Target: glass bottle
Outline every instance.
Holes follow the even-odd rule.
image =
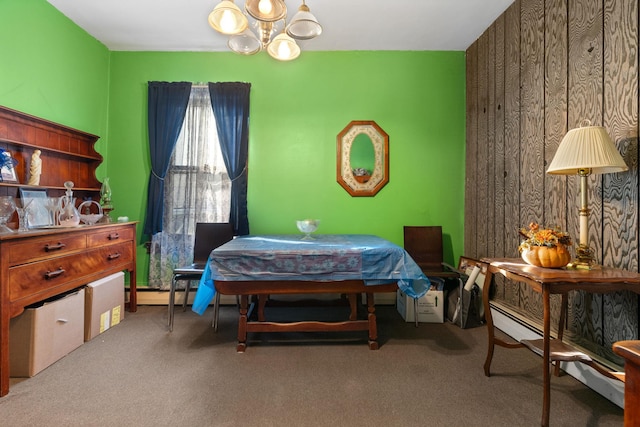
[[[62,196],[60,212],[59,211],[58,219],[59,225],[63,227],[71,227],[78,226],[80,221],[79,213],[75,206],[75,198],[71,196],[73,193],[71,189],[74,185],[73,181],[68,181],[64,183],[66,190],[64,197]]]

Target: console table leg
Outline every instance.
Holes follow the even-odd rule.
[[[568,305],[568,296],[566,292],[561,295],[561,305],[558,328],[558,333],[557,340],[562,341]],[[559,377],[560,373],[560,361],[555,361],[554,376]]]
[[[550,316],[550,294],[548,285],[543,285],[542,297],[543,297],[543,349],[543,411],[541,425],[545,427],[549,425],[550,399]]]

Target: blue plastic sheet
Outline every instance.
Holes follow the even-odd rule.
[[[202,315],[215,295],[215,280],[233,281],[306,280],[312,281],[363,280],[365,284],[373,286],[396,280],[399,288],[408,296],[418,298],[426,294],[431,284],[420,268],[404,249],[382,238],[371,235],[326,235],[318,234],[307,240],[299,235],[260,235],[239,237],[214,250],[211,254],[198,288],[192,310]]]

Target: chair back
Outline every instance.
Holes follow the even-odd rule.
[[[196,225],[194,245],[194,264],[206,264],[209,256],[212,250],[233,239],[233,226],[229,223],[197,223]]]
[[[437,271],[442,270],[443,254],[443,247],[442,226],[404,226],[404,248],[407,252],[423,270]]]

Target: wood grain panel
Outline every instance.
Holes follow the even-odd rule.
[[[566,0],[546,0],[545,9],[545,107],[544,111],[545,125],[544,168],[546,169],[552,160],[562,139],[567,131],[567,90],[568,86],[567,77],[567,54],[568,50],[567,29],[567,11]],[[550,175],[545,175],[544,223],[548,226],[557,226],[564,230],[567,230],[567,203],[566,176]]]
[[[543,223],[544,216],[544,113],[544,0],[531,0],[522,3],[521,16],[521,100],[522,104],[521,125],[521,136],[520,191],[521,195],[520,206],[520,222],[523,227],[532,222]],[[529,287],[521,285],[521,302],[527,310],[536,313],[542,312],[542,298]]]
[[[486,201],[486,246],[484,254],[480,253],[481,256],[491,256],[495,255],[495,241],[496,237],[494,208],[495,204],[495,166],[496,160],[495,156],[496,132],[495,126],[496,118],[495,86],[496,82],[495,75],[495,28],[492,24],[483,35],[486,39],[487,63],[486,68],[487,74],[487,131],[486,154]]]
[[[466,68],[467,72],[466,89],[467,115],[466,113],[466,151],[465,174],[465,217],[464,221],[465,227],[469,232],[465,233],[464,250],[465,255],[472,257],[476,257],[476,226],[477,212],[475,206],[476,195],[474,182],[475,178],[476,170],[475,166],[476,160],[478,108],[477,102],[477,80],[478,76],[477,63],[477,43],[475,43],[466,51]]]
[[[545,130],[544,153],[544,170],[546,171],[553,158],[562,139],[567,131],[567,54],[568,50],[567,29],[567,5],[565,0],[546,0],[545,5],[545,93],[544,124]],[[567,201],[566,186],[567,176],[548,175],[544,172],[544,216],[543,223],[547,226],[567,229]],[[553,325],[557,323],[560,313],[560,301],[552,300],[550,305]]]
[[[479,259],[487,254],[487,249],[488,231],[486,218],[488,206],[488,175],[488,114],[487,109],[489,98],[488,71],[488,32],[485,32],[478,40],[478,107],[478,129],[475,185],[477,214],[476,227],[477,240],[475,257]]]
[[[569,48],[568,71],[569,94],[568,101],[568,129],[579,126],[582,120],[587,119],[594,125],[602,125],[603,98],[602,73],[602,2],[598,0],[569,1],[568,18],[568,42]],[[590,302],[588,310],[585,304],[573,305],[574,317],[570,324],[570,330],[594,342],[602,342],[602,326],[596,322],[601,318],[601,306],[596,295],[595,302]],[[601,189],[601,177],[591,176],[589,180],[589,206],[591,213],[589,220],[589,242],[598,259],[601,260],[601,244],[600,237],[602,228]],[[579,228],[577,210],[580,205],[580,195],[578,177],[568,180],[568,194],[575,196],[568,199],[569,209],[575,205],[575,214],[568,216],[568,231],[577,237]],[[593,297],[585,295],[585,300]]]
[[[531,0],[522,3],[521,16],[521,120],[521,149],[520,190],[522,197],[520,203],[520,224],[525,225],[532,221],[541,222],[543,218],[543,185],[542,172],[544,168],[544,122],[543,118],[544,104],[544,0]]]
[[[520,110],[521,106],[520,93],[520,0],[516,0],[513,5],[509,7],[505,13],[505,35],[504,39],[505,49],[505,109],[504,113],[505,127],[505,174],[504,178],[505,192],[505,215],[504,238],[505,252],[506,256],[518,256],[517,248],[519,243],[518,230],[520,226],[519,212],[520,200],[520,181],[519,177],[520,151]],[[517,306],[518,298],[518,287],[512,283],[507,283],[505,290],[505,301],[511,305]]]
[[[494,231],[495,237],[493,251],[493,257],[505,253],[505,171],[505,110],[504,106],[505,98],[505,19],[503,13],[494,24],[494,37],[495,69],[494,73],[495,83],[495,121],[494,170],[494,196],[493,201]],[[505,289],[504,278],[501,274],[494,278],[494,298],[505,299]]]
[[[638,1],[613,0],[605,2],[603,35],[604,43],[604,63],[603,67],[604,85],[604,125],[617,145],[631,171],[638,170],[637,154],[638,130]],[[637,232],[638,214],[638,174],[628,173],[608,174],[603,176],[603,252],[602,263],[638,271],[638,236]],[[603,347],[609,350],[616,341],[624,340],[638,334],[638,297],[629,291],[620,293],[603,295]],[[630,150],[630,142],[634,148]]]
[[[636,271],[640,268],[639,237],[638,106],[639,10],[636,0],[539,0],[528,2],[517,0],[482,36],[467,52],[467,114],[468,137],[467,157],[466,206],[465,217],[465,249],[472,247],[466,254],[477,256],[481,245],[476,224],[483,220],[489,224],[488,251],[496,256],[517,256],[518,228],[534,219],[548,225],[560,225],[578,239],[580,194],[578,177],[546,176],[545,171],[566,131],[578,126],[585,119],[607,128],[630,168],[628,173],[602,175],[589,178],[589,206],[591,210],[589,238],[599,262]],[[611,354],[611,343],[617,340],[638,339],[638,296],[624,292],[602,296],[575,292],[570,294],[567,337],[617,363],[616,356]],[[497,284],[494,296],[534,323],[541,314],[538,295],[522,292],[512,283]],[[486,196],[489,211],[483,211],[482,189],[478,190],[477,180],[484,166],[487,175]],[[479,105],[478,92],[480,79],[486,79],[487,110]],[[488,150],[486,158],[490,164],[476,163],[485,145]],[[559,314],[558,305],[552,301],[552,323]],[[481,122],[486,123],[486,130],[478,131]]]

